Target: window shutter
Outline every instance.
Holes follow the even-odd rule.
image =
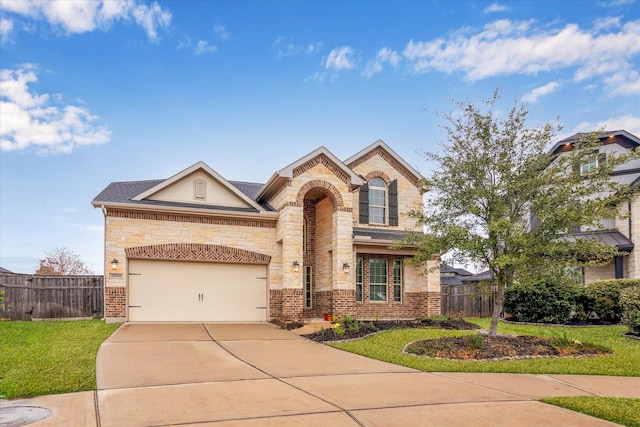
[[[399,219],[398,204],[398,185],[397,180],[393,180],[389,185],[389,226],[398,226]]]
[[[369,188],[367,182],[360,187],[359,192],[359,223],[364,224],[369,224]]]

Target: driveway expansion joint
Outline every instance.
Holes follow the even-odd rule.
[[[238,360],[252,367],[273,379],[278,381],[283,384],[321,401],[338,409],[346,414],[362,427],[364,426],[350,411],[335,404],[323,398],[292,384],[288,383],[279,377],[277,377],[247,361],[242,359],[235,354],[227,347],[213,337],[205,325],[205,329],[210,338],[215,342],[232,356]],[[291,341],[289,340],[277,340],[280,341]],[[251,340],[255,342],[260,340]]]

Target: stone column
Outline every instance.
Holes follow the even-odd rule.
[[[346,314],[350,315],[354,315],[353,311],[355,302],[355,268],[353,256],[353,237],[352,214],[351,209],[339,208],[333,213],[333,228],[335,231],[333,242],[333,311],[334,315]],[[349,272],[344,271],[344,263],[349,264]]]
[[[282,316],[287,320],[302,320],[303,310],[303,282],[304,278],[303,257],[303,206],[291,205],[285,207],[280,214],[280,219],[278,225],[279,229],[279,233],[282,239]],[[294,262],[298,263],[298,272],[294,271]]]

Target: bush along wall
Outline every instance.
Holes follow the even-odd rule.
[[[623,308],[621,302],[621,292],[625,289],[640,286],[640,280],[632,279],[613,279],[597,281],[584,286],[582,302],[585,313],[590,313],[595,312],[602,321],[617,323],[621,321],[623,313]]]
[[[554,283],[547,281],[536,281],[531,283],[515,284],[505,290],[504,310],[514,316],[517,321],[539,323],[565,323],[569,321],[572,314],[576,308],[576,304],[580,296],[580,290],[576,286]]]
[[[640,337],[640,286],[634,286],[623,289],[620,293],[620,304],[622,308],[622,323],[629,327],[629,334],[635,335]]]

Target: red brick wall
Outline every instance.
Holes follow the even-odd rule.
[[[126,318],[126,288],[122,287],[111,287],[107,286],[105,289],[105,318]]]
[[[303,289],[298,288],[294,289],[287,288],[281,290],[282,294],[282,313],[281,315],[284,320],[292,320],[299,321],[303,320]]]
[[[270,310],[269,314],[271,318],[282,318],[282,290],[278,289],[270,289],[269,302]]]

